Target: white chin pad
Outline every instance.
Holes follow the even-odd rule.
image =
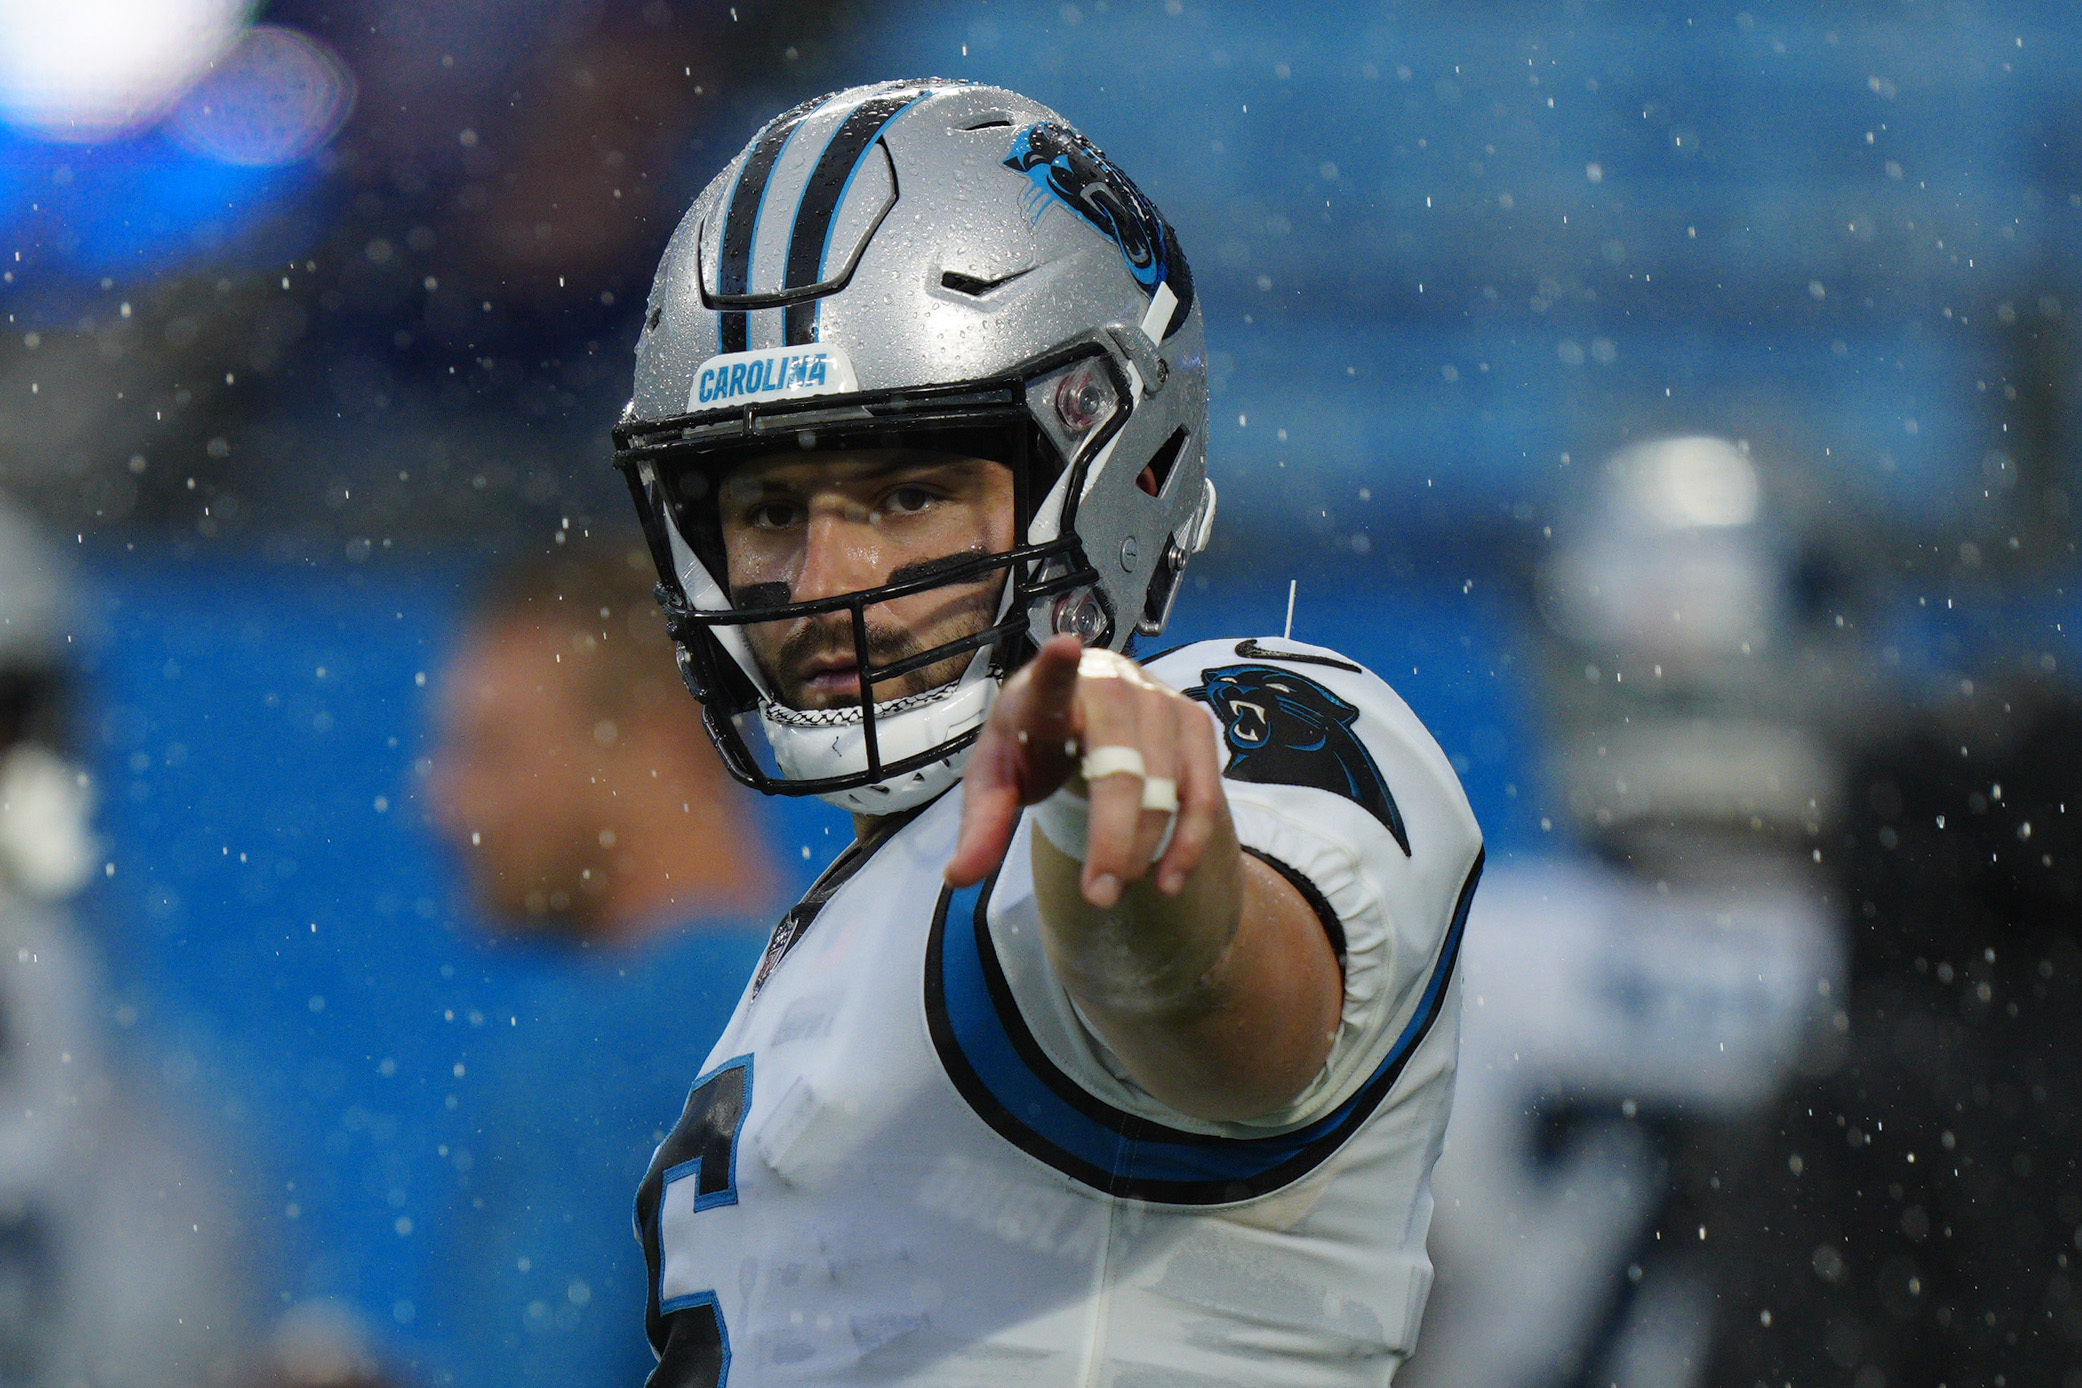
[[[761,707],[761,724],[781,775],[794,781],[862,773],[868,766],[863,718],[858,707],[805,713],[769,705]],[[879,760],[886,765],[923,753],[982,725],[999,690],[996,681],[971,675],[957,684],[877,708],[875,722]],[[822,799],[851,811],[872,814],[892,813],[924,803],[957,782],[967,756],[966,749],[945,759],[873,785],[824,795]]]

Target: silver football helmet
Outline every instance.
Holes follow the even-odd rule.
[[[733,776],[766,793],[818,795],[854,812],[887,813],[920,804],[952,785],[1004,677],[1058,631],[1116,649],[1165,626],[1187,560],[1206,545],[1216,503],[1206,472],[1207,399],[1203,327],[1188,268],[1171,227],[1129,178],[1054,112],[1009,90],[930,79],[864,86],[805,103],[773,119],[700,195],[672,237],[655,279],[637,352],[634,395],[615,431],[618,461],[632,489],[662,579],[659,590],[685,679]],[[728,470],[770,450],[853,449],[899,445],[988,457],[1011,467],[1017,513],[1013,548],[908,566],[875,588],[802,603],[731,590],[714,497]],[[827,613],[849,613],[862,689],[858,706],[807,711],[782,704],[744,639],[746,625]],[[995,621],[975,634],[880,664],[871,659],[865,611],[879,602],[1005,574]],[[923,693],[876,702],[874,687],[962,654],[970,657],[959,679]]]

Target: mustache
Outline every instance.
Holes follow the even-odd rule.
[[[972,580],[924,590],[934,598],[932,611],[902,626],[869,619],[865,625],[865,650],[856,644],[852,613],[844,609],[777,621],[774,626],[788,628],[777,644],[759,660],[767,676],[790,703],[812,664],[829,659],[871,668],[885,668],[925,653],[932,647],[954,639],[991,622],[1002,587],[1003,575],[988,572]],[[879,586],[933,579],[957,571],[990,552],[979,548],[898,566]],[[779,581],[732,586],[732,605],[740,612],[751,613],[783,607],[795,601],[791,583]]]
[[[914,635],[905,628],[870,624],[866,629],[867,649],[864,656],[856,650],[853,629],[845,614],[832,614],[831,619],[811,619],[785,638],[775,653],[775,666],[792,680],[810,662],[826,655],[838,655],[865,660],[872,666],[885,666],[918,653],[922,648]]]
[[[786,636],[774,654],[778,670],[791,678],[811,661],[831,653],[855,658],[875,667],[884,667],[917,654],[927,649],[912,631],[903,627],[867,624],[865,657],[855,649],[854,632],[848,614],[841,613],[806,619],[801,627]],[[970,612],[980,612],[986,624],[995,610],[995,596],[986,591],[954,597],[937,615],[942,622],[954,620]]]

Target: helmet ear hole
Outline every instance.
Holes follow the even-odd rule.
[[[1136,487],[1153,498],[1162,495],[1188,438],[1188,430],[1182,426],[1174,431],[1154,455],[1136,479]]]

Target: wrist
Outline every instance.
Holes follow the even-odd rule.
[[[1224,968],[1240,926],[1240,902],[1222,867],[1224,857],[1218,845],[1188,878],[1186,888],[1173,897],[1157,890],[1153,873],[1128,884],[1112,907],[1095,907],[1081,892],[1082,860],[1057,846],[1044,832],[1032,835],[1031,860],[1044,942],[1053,972],[1078,1003],[1094,1015],[1151,1019],[1195,1016],[1218,1004],[1227,972]]]

